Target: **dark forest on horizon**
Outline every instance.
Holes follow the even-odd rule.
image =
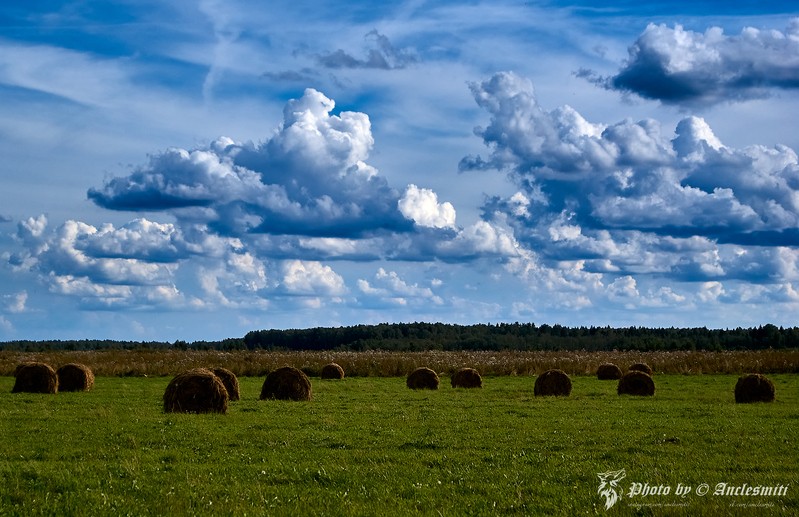
[[[172,342],[100,340],[21,340],[0,342],[0,350],[15,350],[19,351],[137,349],[315,351],[337,350],[346,351],[365,351],[372,350],[405,351],[442,350],[448,351],[477,350],[580,350],[593,351],[626,350],[645,351],[708,350],[713,351],[779,349],[799,348],[799,327],[783,328],[770,324],[749,328],[721,329],[696,328],[594,327],[569,327],[557,325],[526,323],[505,323],[464,325],[416,322],[299,329],[251,331],[241,338],[230,338],[217,341]]]

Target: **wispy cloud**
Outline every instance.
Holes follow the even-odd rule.
[[[0,84],[41,92],[75,103],[91,106],[105,106],[119,99],[119,93],[123,86],[128,84],[130,77],[121,59],[104,57],[43,44],[36,45],[16,43],[0,39]]]
[[[287,70],[276,72],[264,72],[263,77],[273,81],[303,84],[318,82],[318,75],[316,71],[310,68],[304,68],[300,70]]]
[[[10,295],[6,295],[2,296],[6,303],[6,310],[10,313],[16,314],[21,313],[26,311],[26,304],[28,297],[27,291],[23,291]]]
[[[406,48],[398,49],[390,42],[389,38],[376,30],[372,30],[364,36],[368,46],[365,58],[357,58],[342,49],[338,49],[333,52],[317,56],[317,61],[322,67],[334,69],[365,68],[388,70],[402,69],[416,62],[418,58],[412,50]]]

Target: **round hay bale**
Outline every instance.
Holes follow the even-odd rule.
[[[239,382],[236,375],[231,371],[222,367],[218,367],[211,370],[222,382],[228,392],[229,400],[232,401],[236,401],[240,400],[240,393]]]
[[[451,386],[454,388],[482,388],[482,380],[478,370],[471,368],[461,368],[451,377]]]
[[[557,369],[552,369],[545,372],[536,379],[534,387],[534,396],[569,396],[572,389],[572,384],[570,378],[564,371]]]
[[[93,372],[88,366],[78,363],[69,363],[60,367],[56,372],[58,379],[59,390],[63,392],[84,391],[88,391],[93,388],[95,379]]]
[[[344,379],[345,373],[342,367],[336,363],[329,363],[322,368],[320,375],[321,379]]]
[[[165,413],[226,413],[228,407],[229,395],[221,379],[215,375],[212,371],[205,368],[197,368],[182,372],[172,379],[165,391],[163,398]]]
[[[55,394],[58,390],[58,377],[55,370],[47,364],[39,362],[26,362],[17,366],[15,370],[15,383],[12,389],[12,393],[38,393]]]
[[[761,374],[748,374],[740,377],[737,382],[734,391],[736,403],[773,402],[775,399],[775,386],[771,380]]]
[[[597,370],[597,376],[598,380],[617,380],[621,378],[623,374],[621,370],[617,365],[610,363],[606,363],[600,365]]]
[[[439,378],[435,371],[426,367],[419,367],[409,374],[406,381],[406,384],[408,388],[416,390],[421,389],[437,390],[439,386]]]
[[[312,397],[312,388],[311,383],[307,375],[299,369],[289,366],[285,366],[271,372],[267,375],[263,384],[260,396],[260,400],[271,399],[301,401],[309,401]]]
[[[628,372],[631,371],[640,371],[645,373],[651,377],[654,373],[652,369],[648,364],[644,363],[635,363],[628,368]]]
[[[652,377],[643,371],[635,370],[631,370],[626,373],[619,381],[617,388],[617,394],[622,395],[653,396],[655,392],[655,385]]]

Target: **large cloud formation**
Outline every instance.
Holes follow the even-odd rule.
[[[465,227],[457,226],[455,208],[430,189],[410,184],[401,191],[391,187],[366,160],[374,143],[367,114],[354,112],[333,113],[335,103],[316,90],[307,89],[302,97],[286,103],[281,124],[270,137],[258,143],[238,143],[224,136],[197,150],[173,148],[151,157],[148,163],[88,191],[88,198],[105,209],[134,212],[138,217],[122,226],[92,224],[70,220],[53,229],[44,215],[19,222],[16,238],[26,250],[6,257],[14,270],[36,272],[51,292],[79,298],[86,306],[125,307],[161,305],[187,308],[236,307],[248,300],[249,306],[268,306],[272,300],[312,307],[328,302],[342,304],[350,293],[375,299],[391,298],[390,292],[413,297],[440,300],[429,290],[402,289],[402,280],[393,273],[376,279],[390,287],[353,290],[326,260],[358,262],[398,260],[464,262],[486,257],[505,259],[518,254],[518,245],[506,225],[480,221]],[[167,214],[174,222],[154,222],[152,214]]]
[[[492,198],[484,207],[485,219],[510,224],[516,239],[554,264],[560,261],[581,261],[586,270],[617,274],[649,274],[698,281],[738,278],[758,282],[797,281],[799,230],[799,163],[796,152],[788,147],[755,145],[738,149],[723,145],[703,119],[691,116],[682,120],[671,132],[653,120],[624,120],[611,124],[591,123],[568,105],[548,111],[538,104],[531,81],[511,73],[500,73],[483,82],[470,85],[477,103],[490,114],[490,125],[475,130],[491,151],[488,157],[468,156],[461,161],[461,170],[493,168],[506,170],[522,190],[508,198]]]
[[[219,138],[207,148],[194,150],[172,149],[151,158],[150,163],[127,176],[112,179],[99,189],[90,189],[87,196],[97,204],[109,209],[138,211],[184,209],[182,215],[200,220],[227,234],[256,233],[349,237],[382,231],[410,231],[412,224],[396,209],[400,196],[365,160],[373,144],[368,115],[349,111],[331,115],[335,103],[316,90],[308,89],[302,98],[289,101],[284,109],[284,122],[275,134],[263,143],[236,143],[227,138]]]
[[[182,229],[196,227],[224,237],[245,239],[260,255],[288,258],[304,257],[316,253],[315,258],[343,258],[359,260],[381,258],[430,259],[442,254],[451,260],[457,255],[467,260],[478,256],[507,254],[513,246],[488,244],[473,238],[479,231],[497,237],[507,233],[481,220],[463,229],[457,225],[455,208],[447,201],[440,202],[435,191],[411,184],[401,192],[394,188],[366,161],[374,143],[368,115],[356,112],[332,113],[336,103],[316,90],[307,89],[301,98],[289,101],[284,109],[283,122],[271,137],[260,143],[237,143],[224,136],[204,148],[189,150],[174,148],[152,157],[149,163],[126,176],[109,179],[101,188],[88,190],[88,197],[103,208],[141,212],[163,211],[177,218]]]
[[[739,35],[727,36],[720,27],[711,27],[703,33],[692,32],[677,24],[672,28],[665,25],[650,24],[629,49],[629,58],[623,68],[613,77],[597,77],[594,73],[584,70],[579,73],[607,88],[636,94],[644,98],[655,99],[667,104],[699,106],[768,96],[773,89],[799,89],[799,18],[793,18],[784,31],[744,28]]]
[[[795,151],[785,146],[733,148],[724,144],[702,118],[688,116],[670,129],[653,120],[593,123],[567,105],[549,111],[539,104],[531,81],[512,73],[500,73],[470,86],[476,102],[490,115],[487,126],[474,130],[489,148],[487,156],[468,156],[459,163],[462,170],[498,169],[506,171],[519,189],[509,197],[488,197],[476,222],[459,226],[455,207],[432,190],[413,183],[397,190],[367,161],[374,142],[368,116],[354,112],[334,113],[335,103],[313,88],[286,104],[281,125],[264,141],[240,143],[224,136],[197,149],[169,149],[152,157],[146,164],[88,191],[88,198],[102,208],[135,213],[133,221],[120,226],[69,221],[53,228],[45,216],[19,221],[16,238],[25,250],[4,257],[14,270],[32,272],[49,291],[91,308],[167,308],[188,310],[226,308],[414,307],[419,310],[467,307],[472,300],[443,295],[460,276],[479,278],[478,270],[495,282],[524,280],[523,287],[509,302],[516,317],[527,318],[542,306],[579,309],[602,303],[617,307],[671,307],[723,301],[799,301],[799,162]],[[418,272],[400,275],[388,263],[427,264],[426,280]],[[487,303],[475,305],[489,317],[502,309]],[[372,262],[373,277],[351,265]],[[679,288],[683,282],[693,282],[694,289]],[[171,222],[156,222],[161,214]]]

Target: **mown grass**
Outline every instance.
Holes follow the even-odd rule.
[[[799,441],[799,377],[785,374],[771,376],[777,387],[777,401],[769,404],[736,405],[732,394],[736,375],[658,375],[655,398],[618,397],[614,383],[586,376],[574,377],[572,395],[567,398],[533,398],[533,377],[485,377],[483,390],[451,389],[445,377],[439,391],[410,391],[402,378],[348,377],[341,381],[313,380],[314,400],[306,403],[257,400],[263,378],[240,377],[242,401],[232,403],[227,415],[164,415],[161,400],[168,378],[98,377],[93,392],[50,395],[12,394],[13,377],[0,377],[0,515],[592,515],[599,514],[772,515],[799,513],[797,445]],[[599,472],[626,468],[625,489],[633,481],[669,486],[709,484],[791,485],[785,497],[741,498],[702,496],[623,499],[608,512],[597,492]],[[765,503],[771,506],[732,508],[730,503]],[[688,506],[666,508],[652,505],[679,502]]]

